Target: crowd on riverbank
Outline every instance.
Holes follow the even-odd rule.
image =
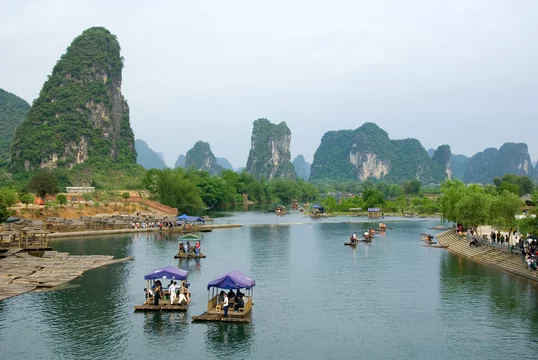
[[[528,270],[535,272],[538,270],[538,242],[535,238],[521,235],[517,232],[504,234],[500,231],[491,229],[489,236],[484,234],[481,239],[478,234],[471,229],[467,229],[465,233],[460,225],[454,230],[460,237],[465,235],[470,247],[484,245],[494,247],[499,250],[510,254],[521,255],[522,261],[526,266]]]

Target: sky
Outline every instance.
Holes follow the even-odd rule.
[[[354,129],[366,122],[374,122],[386,131],[391,139],[418,138],[426,149],[445,144],[451,145],[453,153],[470,156],[489,147],[499,147],[505,142],[527,142],[533,163],[538,159],[538,145],[533,142],[538,131],[538,2],[534,0],[370,1],[350,0],[194,1],[34,0],[1,0],[0,8],[0,87],[21,97],[31,103],[38,95],[53,66],[76,36],[91,26],[104,26],[118,37],[124,59],[122,91],[130,107],[130,120],[136,137],[145,141],[156,151],[163,152],[168,165],[173,166],[178,155],[184,154],[199,140],[208,141],[215,156],[227,158],[235,168],[245,166],[249,152],[253,120],[264,117],[275,123],[285,121],[292,132],[291,149],[292,159],[302,153],[310,163],[324,133],[331,130]]]

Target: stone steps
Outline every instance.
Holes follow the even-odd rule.
[[[534,280],[538,280],[538,275],[536,271],[528,270],[526,264],[522,262],[520,255],[506,253],[488,246],[470,247],[466,239],[464,238],[460,238],[451,230],[437,235],[438,242],[443,245],[448,245],[448,250],[459,255],[464,256],[478,262],[516,274]]]

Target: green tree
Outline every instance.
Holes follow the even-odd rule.
[[[415,180],[410,180],[405,182],[403,185],[403,190],[405,194],[410,195],[417,195],[420,191],[421,187],[421,183],[419,180],[413,179]]]
[[[364,201],[365,207],[369,208],[373,207],[380,206],[384,203],[384,199],[383,194],[378,188],[374,187],[368,187],[370,188],[366,188],[363,192],[362,197]]]
[[[129,192],[126,192],[122,193],[122,198],[126,201],[128,201],[130,197],[130,193]]]
[[[486,194],[479,185],[470,185],[464,195],[455,206],[455,208],[457,215],[457,222],[461,223],[465,227],[471,227],[476,231],[479,226],[487,224],[491,221],[490,212],[492,200],[491,196]]]
[[[66,205],[67,203],[67,199],[66,195],[62,194],[60,194],[56,196],[56,200],[58,204],[62,205]]]
[[[326,212],[333,212],[338,210],[338,204],[335,198],[331,196],[329,196],[322,201],[322,203],[324,207]]]
[[[0,203],[0,223],[1,223],[5,222],[10,215],[10,213],[6,206],[4,204]]]
[[[521,213],[523,202],[519,196],[508,191],[503,191],[501,194],[493,198],[491,209],[491,224],[498,229],[508,230],[510,238],[513,231],[517,229],[518,222],[515,216]]]
[[[44,200],[47,195],[54,195],[58,193],[58,184],[57,180],[55,176],[51,171],[47,170],[42,170],[33,176],[28,185],[28,189],[35,192],[38,196]]]
[[[30,194],[25,194],[20,197],[21,202],[25,205],[26,209],[28,208],[28,205],[34,202],[34,196]]]
[[[17,201],[18,200],[18,196],[17,192],[13,189],[8,187],[2,187],[4,188],[0,188],[0,202],[7,206],[9,210]]]
[[[455,222],[458,222],[458,215],[457,206],[466,193],[466,186],[461,180],[456,179],[452,180],[447,180],[441,184],[441,191],[442,195],[439,201],[443,220]]]

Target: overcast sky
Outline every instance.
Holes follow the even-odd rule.
[[[130,106],[131,123],[136,137],[145,140],[154,150],[163,152],[168,165],[173,165],[178,155],[190,149],[198,139],[209,142],[215,156],[226,157],[234,167],[246,166],[253,121],[263,116],[276,124],[284,120],[292,131],[291,158],[301,153],[310,162],[323,134],[330,130],[353,129],[368,121],[377,123],[394,139],[413,137],[421,141],[426,149],[448,143],[454,152],[471,155],[488,147],[499,147],[505,142],[527,142],[533,162],[538,159],[538,145],[533,143],[538,127],[538,0],[368,1],[349,0],[261,1],[244,0],[216,1],[2,0],[0,4],[0,88],[15,93],[31,103],[37,96],[54,65],[74,38],[90,26],[104,26],[118,37],[125,60],[122,90]]]

